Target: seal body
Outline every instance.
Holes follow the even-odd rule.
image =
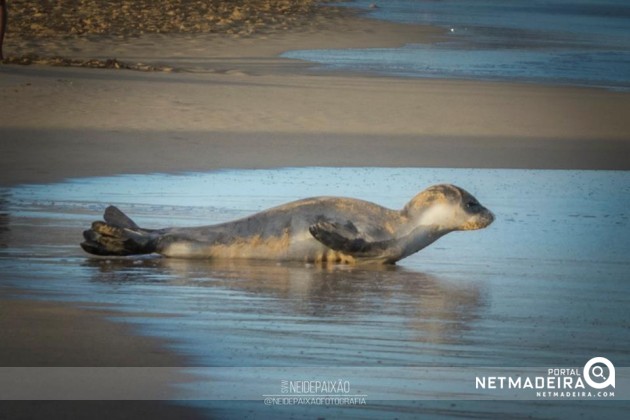
[[[91,229],[84,232],[83,250],[98,255],[126,255],[158,253],[168,257],[224,259],[255,259],[325,263],[393,263],[422,249],[445,234],[453,231],[481,229],[491,224],[495,217],[471,195],[462,189],[452,185],[436,185],[415,196],[402,210],[392,210],[364,200],[334,197],[315,197],[289,203],[237,220],[221,224],[187,228],[142,229],[113,205],[107,208],[104,216],[105,222],[93,222]]]

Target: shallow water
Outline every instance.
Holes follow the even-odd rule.
[[[353,366],[390,368],[366,386],[400,391],[401,401],[387,401],[365,407],[274,407],[276,414],[378,417],[487,415],[551,417],[595,412],[620,415],[622,406],[609,401],[501,401],[493,404],[461,400],[484,398],[483,392],[474,395],[439,393],[423,397],[414,393],[414,382],[400,376],[405,367],[452,367],[470,371],[484,367],[580,367],[593,356],[605,356],[617,366],[630,366],[629,266],[630,173],[607,171],[539,171],[513,170],[349,168],[298,168],[290,169],[215,172],[174,175],[154,174],[71,180],[60,184],[19,186],[0,192],[0,287],[30,289],[36,298],[83,302],[86,306],[106,304],[125,312],[124,320],[133,322],[141,333],[169,339],[172,349],[190,357],[192,366],[219,367],[283,367],[275,374],[252,370],[238,377],[243,383],[267,374],[269,393],[279,392],[281,380],[305,374],[303,370]],[[80,250],[81,231],[111,203],[120,207],[142,226],[152,227],[201,225],[226,221],[305,196],[340,195],[365,199],[399,209],[415,194],[431,184],[452,182],[470,191],[498,216],[495,223],[483,231],[451,233],[426,249],[389,268],[321,267],[299,264],[213,262],[156,258],[116,259],[91,258]],[[199,402],[227,417],[265,408],[261,401]],[[213,374],[200,369],[195,372],[205,379],[180,392],[197,392],[211,400],[218,387],[208,385]],[[339,375],[353,376],[349,372],[336,368]]]
[[[439,42],[428,44],[410,42],[403,48],[291,51],[284,56],[325,64],[329,68],[411,77],[480,79],[597,86],[626,90],[630,87],[630,8],[625,0],[583,0],[579,1],[557,0],[545,1],[505,0],[445,0],[441,1],[401,0],[376,1],[370,0],[356,0],[347,5],[368,10],[370,17],[404,23],[440,26],[447,30],[448,36]],[[369,10],[371,4],[377,4],[378,8]]]

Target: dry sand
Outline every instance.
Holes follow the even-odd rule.
[[[9,55],[28,53],[84,58],[115,58],[132,62],[155,63],[181,70],[173,72],[144,72],[8,65],[0,66],[0,185],[55,182],[66,178],[126,173],[200,171],[231,167],[248,168],[312,165],[357,166],[413,166],[630,169],[630,94],[594,89],[456,81],[418,80],[313,72],[307,64],[276,58],[284,50],[356,46],[387,46],[427,40],[439,34],[434,30],[349,18],[334,25],[247,38],[203,34],[149,35],[131,39],[93,38],[6,41],[5,52]],[[129,329],[101,320],[99,314],[70,306],[2,298],[2,331],[11,333],[12,341],[2,340],[0,355],[3,365],[151,365],[186,364],[185,360],[161,352],[159,342],[130,335]],[[39,416],[47,410],[68,407],[19,403],[8,407],[18,414],[27,408]],[[146,404],[139,407],[168,418],[177,415]],[[85,405],[86,413],[102,410],[101,404]],[[107,414],[126,413],[133,408],[123,405]]]
[[[61,47],[59,39],[43,43],[34,50],[49,49],[66,56],[115,57],[124,61],[167,64],[187,71],[166,73],[7,65],[0,67],[0,108],[2,184],[56,181],[68,177],[161,171],[201,171],[227,167],[251,168],[300,165],[489,167],[611,169],[629,169],[626,157],[630,151],[630,94],[596,89],[458,81],[418,80],[313,72],[307,64],[277,58],[277,54],[287,49],[329,47],[344,39],[344,43],[396,45],[411,37],[415,41],[435,35],[431,30],[347,19],[342,35],[329,29],[317,34],[304,32],[251,39],[222,38],[216,35],[149,35],[124,42],[78,40]]]

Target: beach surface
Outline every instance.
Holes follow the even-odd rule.
[[[255,168],[297,166],[358,166],[629,169],[627,154],[630,150],[630,94],[599,89],[482,82],[406,79],[343,74],[314,70],[311,64],[277,57],[286,50],[402,45],[408,42],[430,42],[441,34],[437,29],[375,21],[351,16],[318,26],[243,38],[217,34],[149,34],[125,39],[61,38],[28,39],[17,42],[19,49],[42,56],[61,56],[73,58],[115,58],[123,62],[167,66],[179,71],[151,72],[12,65],[0,66],[1,118],[2,141],[0,147],[3,185],[57,181],[65,178],[126,173],[201,171],[225,168]],[[8,36],[5,49],[9,55],[18,49]]]
[[[230,168],[265,168],[307,166],[346,166],[563,169],[630,169],[630,94],[599,89],[482,82],[403,79],[328,72],[313,68],[312,64],[277,58],[282,51],[326,48],[399,46],[411,42],[430,42],[441,34],[437,29],[372,21],[353,16],[339,15],[311,26],[282,27],[262,33],[150,33],[121,38],[110,36],[32,38],[7,36],[4,49],[7,56],[34,54],[40,57],[61,56],[79,60],[115,58],[124,62],[148,64],[167,71],[142,71],[6,64],[0,66],[0,185],[45,184],[72,178],[125,174],[199,172]],[[4,366],[185,366],[192,362],[163,350],[165,342],[133,334],[134,329],[102,319],[105,313],[75,305],[25,299],[18,290],[2,287],[0,327],[13,338],[0,343],[0,359]],[[42,417],[50,408],[76,410],[77,404],[2,403],[4,413],[33,412]],[[194,409],[138,404],[138,412],[157,418],[192,417]],[[109,419],[129,413],[129,405],[121,404],[107,413]],[[25,234],[2,243],[5,248],[29,241]],[[102,411],[101,403],[84,404],[87,413]],[[60,243],[73,243],[74,238],[61,238]]]
[[[2,184],[48,182],[73,177],[127,173],[198,171],[226,168],[252,168],[298,166],[370,166],[526,168],[628,169],[630,94],[597,89],[482,82],[425,80],[378,77],[317,71],[308,63],[278,58],[279,53],[294,49],[385,47],[432,41],[441,35],[439,29],[374,21],[350,15],[315,19],[316,24],[244,37],[210,33],[146,34],[120,38],[110,36],[69,38],[49,35],[37,38],[7,34],[6,55],[34,54],[43,57],[59,56],[75,59],[109,59],[167,67],[173,72],[151,72],[12,65],[0,66],[2,103],[0,113]]]

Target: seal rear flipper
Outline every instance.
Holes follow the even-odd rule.
[[[106,222],[97,221],[92,224],[91,229],[84,231],[83,234],[85,241],[81,243],[81,247],[87,252],[92,254],[105,256],[109,255],[116,256],[123,256],[156,253],[159,236],[158,232],[139,228],[134,222],[115,207],[111,206],[106,209],[104,217]]]
[[[120,210],[117,207],[109,205],[106,209],[104,213],[104,219],[107,224],[116,227],[121,228],[136,229],[140,229],[138,225]]]
[[[326,246],[336,251],[342,252],[353,256],[363,258],[378,257],[389,254],[396,240],[370,241],[360,235],[355,226],[350,222],[344,225],[335,222],[323,221],[319,221],[308,228],[313,237]]]

